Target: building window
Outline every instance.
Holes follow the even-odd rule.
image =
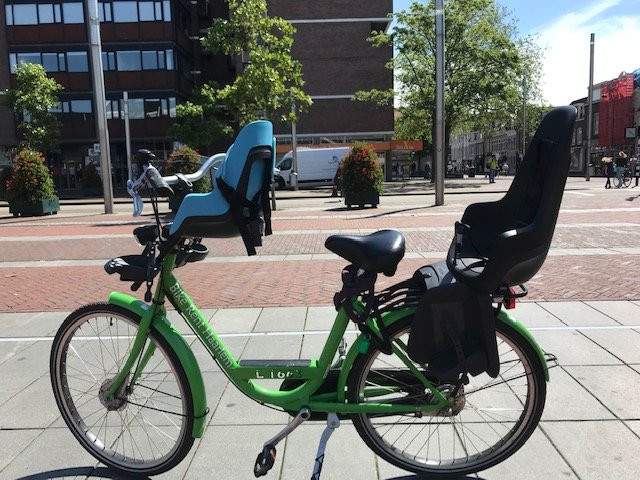
[[[577,145],[581,145],[582,143],[582,127],[578,127],[576,130],[576,143]]]
[[[56,52],[38,52],[26,53],[9,53],[10,72],[15,74],[17,65],[24,63],[41,64],[47,72],[88,72],[88,60],[86,52],[66,52],[62,53]]]
[[[91,100],[71,100],[70,102],[71,112],[78,113],[92,113],[92,104]]]
[[[39,4],[38,7],[38,20],[40,24],[54,23],[54,15],[53,4]]]
[[[68,24],[78,24],[84,23],[83,7],[81,2],[74,3],[66,3],[66,2],[62,4],[63,23]]]
[[[113,21],[117,23],[122,23],[143,21],[171,21],[170,5],[169,1],[150,1],[146,0],[138,1],[124,0],[126,1],[117,1],[110,3],[104,3],[102,9],[99,8],[99,12],[101,21]]]
[[[99,2],[98,7],[98,11],[100,22],[113,22],[112,7],[112,3]]]
[[[593,135],[599,135],[599,113],[594,113],[593,116]]]
[[[58,102],[57,106],[54,107],[48,110],[54,113],[67,113],[92,114],[92,101],[89,99],[75,99],[71,100],[63,100]]]
[[[86,52],[67,52],[67,72],[88,72],[88,61]]]
[[[77,24],[84,23],[84,19],[83,6],[81,2],[64,2],[62,3],[41,3],[9,4],[5,5],[5,11],[6,23],[8,26],[19,25],[31,25],[56,23]]]
[[[143,119],[145,115],[144,112],[144,99],[138,98],[130,98],[128,102],[128,108],[129,118],[133,120],[134,119]]]
[[[103,71],[112,71],[116,70],[116,67],[115,52],[102,52],[102,59]]]
[[[36,5],[34,4],[20,4],[18,5],[13,5],[13,25],[34,25],[38,23]]]
[[[56,72],[61,71],[59,64],[59,55],[56,53],[42,53],[42,64],[47,72]]]
[[[117,62],[117,71],[137,71],[141,70],[141,64],[140,51],[120,51],[116,52]]]
[[[133,1],[117,1],[113,3],[113,21],[118,23],[138,22],[138,17],[137,2]]]
[[[107,119],[115,119],[124,118],[123,104],[123,100],[106,100],[106,115]]]
[[[160,99],[144,99],[145,118],[156,118],[160,117],[162,113],[161,110],[161,104]]]
[[[154,51],[142,51],[142,68],[145,70],[158,70],[158,53],[160,52]]]
[[[103,71],[130,71],[153,70],[173,70],[173,49],[167,50],[147,50],[143,51],[135,50],[108,52],[102,52]]]

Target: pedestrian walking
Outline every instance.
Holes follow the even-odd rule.
[[[602,157],[602,163],[604,164],[604,168],[606,176],[606,181],[605,186],[606,190],[611,188],[611,177],[614,177],[615,171],[612,157]]]
[[[489,183],[495,183],[495,179],[497,167],[497,163],[496,158],[492,153],[489,158],[487,166],[488,166],[489,172]]]
[[[632,188],[638,187],[640,178],[640,163],[638,160],[637,156],[635,156],[631,158],[630,163],[630,174],[634,176],[635,178],[635,184]]]

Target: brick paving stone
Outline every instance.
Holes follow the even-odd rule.
[[[123,255],[140,253],[142,249],[131,236],[127,235],[113,238],[74,238],[44,239],[40,241],[0,241],[0,262],[55,260],[106,259]],[[557,227],[552,243],[554,249],[594,249],[607,249],[623,248],[640,247],[640,229],[632,226],[617,227],[583,226],[569,228],[565,225]],[[283,234],[278,232],[263,239],[263,246],[258,249],[258,255],[279,255],[324,254],[329,253],[323,244],[331,233],[365,233],[359,230],[309,231],[302,229]],[[440,230],[430,231],[411,230],[402,232],[406,239],[407,252],[422,252],[447,251],[453,235],[449,227]],[[207,238],[202,241],[209,249],[211,254],[219,257],[238,256],[246,256],[246,251],[240,238],[212,239]],[[609,259],[610,265],[609,269],[626,268],[626,255],[616,255],[618,257]]]
[[[272,262],[255,261],[211,264],[193,264],[177,271],[177,276],[195,301],[201,308],[331,305],[333,295],[340,287],[340,273],[346,262],[342,260],[307,260]],[[0,268],[0,281],[3,294],[0,298],[0,312],[63,310],[68,311],[86,303],[104,300],[110,292],[115,290],[129,292],[129,283],[118,281],[115,275],[109,276],[98,266],[62,266],[58,267],[12,268]],[[640,270],[640,254],[616,259],[626,268],[610,269],[611,258],[597,256],[549,257],[538,274],[528,283],[529,293],[527,300],[630,300],[640,298],[640,282],[627,272]],[[440,260],[439,258],[425,259],[403,259],[394,278],[379,276],[378,288],[383,288],[405,279],[421,266]],[[617,288],[603,290],[600,285],[612,285]],[[142,287],[135,295],[141,298],[144,293]]]

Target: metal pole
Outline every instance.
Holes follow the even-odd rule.
[[[126,153],[127,159],[128,179],[133,180],[132,170],[131,153],[131,148],[130,127],[129,120],[128,97],[128,92],[124,90],[123,95],[124,124],[125,128],[125,135]]]
[[[522,155],[521,159],[524,159],[526,152],[526,131],[527,133],[526,124],[527,118],[526,114],[527,100],[527,91],[526,74],[523,78],[523,104],[522,127]]]
[[[445,160],[445,124],[444,111],[445,107],[444,90],[444,43],[445,35],[444,12],[444,0],[436,0],[435,22],[436,38],[436,116],[435,120],[436,124],[435,153],[434,166],[436,166],[435,173],[435,205],[439,206],[444,204],[444,182]]]
[[[98,4],[97,0],[87,0],[87,7],[90,43],[91,63],[91,71],[93,79],[94,92],[96,111],[95,110],[96,124],[100,146],[100,162],[102,174],[102,180],[104,196],[105,212],[107,215],[113,213],[113,197],[109,140],[106,115],[104,79],[101,52],[100,25],[98,13]]]
[[[293,155],[292,162],[292,169],[290,179],[290,183],[294,190],[298,191],[298,173],[297,150],[297,140],[296,125],[296,121],[292,121],[292,151]],[[295,103],[292,102],[292,112],[295,113]]]
[[[589,77],[588,100],[588,110],[587,133],[587,144],[585,157],[585,180],[590,182],[590,167],[592,143],[593,100],[593,87],[594,65],[594,52],[595,34],[591,32],[590,41],[590,72]]]

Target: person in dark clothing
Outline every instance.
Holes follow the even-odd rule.
[[[610,160],[605,165],[606,179],[605,189],[610,189],[611,187],[611,178],[615,175],[613,162],[614,161]]]

